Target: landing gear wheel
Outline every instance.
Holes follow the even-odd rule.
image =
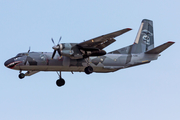
[[[91,66],[87,66],[84,70],[85,73],[87,74],[91,74],[93,72],[93,68]]]
[[[61,78],[56,81],[56,85],[59,87],[63,86],[65,84],[65,80]]]
[[[20,79],[22,79],[26,76],[25,75],[24,73],[20,73],[19,76]]]

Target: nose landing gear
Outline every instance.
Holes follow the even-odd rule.
[[[20,69],[18,77],[21,79],[23,79],[25,76],[24,72],[23,74],[21,70]]]
[[[20,79],[22,79],[26,76],[25,75],[24,73],[20,73],[19,76]]]

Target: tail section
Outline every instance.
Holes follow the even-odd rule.
[[[168,42],[155,48],[154,47],[154,39],[153,26],[153,22],[150,20],[144,19],[141,24],[137,35],[135,40],[134,44],[130,45],[126,47],[121,48],[117,50],[116,50],[108,53],[113,54],[136,54],[140,53],[153,54],[158,54],[165,50],[166,49],[174,43],[175,42]]]
[[[134,43],[132,47],[131,53],[142,53],[150,50],[154,48],[154,41],[153,26],[153,22],[150,20],[144,19],[141,24],[136,38]]]

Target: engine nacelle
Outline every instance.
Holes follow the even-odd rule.
[[[61,55],[69,57],[72,59],[80,59],[85,57],[94,56],[101,56],[106,54],[106,51],[97,49],[79,50],[79,48],[75,46],[74,48],[73,44],[65,43],[63,43],[61,48],[63,48],[59,50],[61,50]]]
[[[74,51],[72,50],[63,50],[62,49],[61,54],[65,56],[69,56],[69,57],[73,55],[74,53]]]
[[[100,51],[87,51],[86,54],[88,56],[101,56],[106,54],[106,51],[102,50],[98,50]]]

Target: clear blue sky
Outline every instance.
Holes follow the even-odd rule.
[[[0,66],[0,120],[52,120],[56,119],[67,120],[153,120],[180,120],[180,114],[180,51],[179,35],[180,29],[180,4],[179,0],[153,0],[149,1],[139,0],[105,0],[93,0],[89,1],[79,0],[74,1],[72,0],[33,0],[29,1],[15,0],[0,0],[0,47],[1,53]],[[53,51],[52,48],[51,36],[57,42],[60,36],[62,36],[62,42],[81,42],[98,36],[125,28],[132,28],[133,30],[115,39],[118,40],[104,50],[109,51],[114,50],[132,44],[135,38],[141,22],[144,18],[153,20],[154,24],[155,46],[157,46],[168,41],[175,41],[176,43],[161,54],[158,60],[146,65],[125,69],[112,73],[102,74],[94,73],[90,75],[83,73],[76,73],[72,74],[67,72],[63,73],[63,77],[66,81],[66,85],[60,88],[54,85],[59,76],[54,72],[42,72],[26,78],[21,81],[18,77],[19,71],[11,70],[3,66],[5,61],[20,52],[26,52],[31,45],[31,51]]]

